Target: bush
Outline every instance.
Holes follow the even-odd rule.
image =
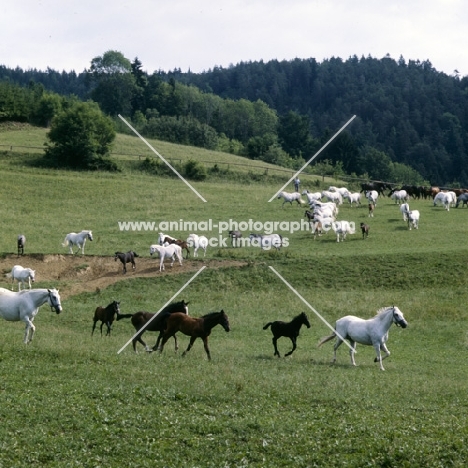
[[[207,175],[207,171],[204,165],[203,165],[198,162],[193,160],[189,160],[184,166],[184,175],[189,179],[201,181],[206,179]]]

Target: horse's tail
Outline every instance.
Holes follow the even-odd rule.
[[[270,322],[266,324],[263,328],[265,330],[271,325],[272,325],[273,322]]]
[[[334,333],[324,338],[319,342],[318,347],[322,346],[325,343],[335,338],[336,336],[336,332],[334,332]]]
[[[63,243],[62,244],[63,247],[67,247],[69,244],[68,234],[65,238]]]

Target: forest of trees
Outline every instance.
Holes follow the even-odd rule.
[[[140,132],[148,136],[175,142],[222,150],[287,166],[296,167],[313,155],[332,134],[355,114],[356,119],[321,156],[351,173],[382,179],[418,175],[433,184],[468,186],[468,77],[449,76],[434,69],[430,62],[395,60],[389,57],[377,59],[371,57],[331,58],[320,63],[313,59],[242,63],[226,68],[216,68],[200,74],[179,71],[146,73],[137,57],[131,62],[118,51],[110,51],[92,59],[90,68],[82,73],[12,69],[0,66],[0,120],[20,120],[47,126],[63,104],[63,99],[94,100],[105,114],[115,118],[119,114],[128,117]]]

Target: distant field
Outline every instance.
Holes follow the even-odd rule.
[[[358,232],[339,245],[331,232],[314,241],[308,230],[280,231],[290,245],[277,252],[253,248],[209,247],[206,258],[226,263],[226,267],[212,268],[202,258],[189,260],[195,266],[208,266],[179,297],[190,301],[190,315],[197,316],[223,308],[231,319],[231,333],[215,328],[209,340],[213,360],[208,363],[201,341],[182,359],[189,338],[179,335],[181,350],[174,354],[172,339],[161,354],[133,353],[132,346],[117,354],[134,332],[128,320],[115,322],[111,337],[91,336],[92,315],[96,306],[120,299],[123,313],[158,309],[190,279],[193,273],[159,274],[144,278],[127,277],[105,289],[92,288],[81,294],[69,296],[70,278],[45,283],[39,277],[35,287],[59,287],[65,296],[63,313],[57,317],[44,306],[35,320],[37,335],[29,346],[22,344],[23,324],[0,322],[0,415],[4,436],[1,441],[0,466],[258,467],[363,466],[402,467],[465,466],[468,455],[467,403],[468,371],[463,359],[468,350],[467,314],[467,246],[464,242],[468,225],[468,209],[434,207],[431,200],[411,200],[410,207],[421,211],[420,230],[408,231],[397,206],[387,197],[378,201],[374,218],[368,218],[366,207],[341,206],[338,218],[371,225],[369,239],[363,240]],[[27,164],[31,157],[18,152],[1,153],[2,191],[2,225],[0,254],[14,254],[17,233],[27,234],[27,254],[63,254],[62,263],[70,259],[61,244],[67,232],[92,229],[96,240],[86,244],[83,269],[89,256],[111,257],[116,250],[134,249],[149,258],[149,245],[157,240],[160,222],[209,222],[296,223],[304,219],[304,208],[268,201],[279,187],[270,181],[217,180],[192,184],[208,201],[204,203],[179,179],[154,177],[135,169],[111,174],[36,169]],[[347,346],[339,348],[337,365],[331,366],[332,343],[316,348],[319,339],[330,333],[326,325],[267,268],[273,266],[330,324],[348,313],[369,319],[383,306],[397,305],[404,313],[410,327],[390,329],[388,346],[392,354],[384,363],[386,372],[378,371],[373,349],[358,345],[357,368],[351,368]],[[274,358],[270,331],[261,329],[268,320],[289,320],[302,311],[307,311],[312,328],[302,329],[296,352],[288,358]],[[158,149],[165,157],[189,157],[246,159],[157,143]],[[131,137],[119,137],[120,153],[145,151],[143,143]],[[121,230],[118,222],[155,222],[153,230]],[[289,340],[281,338],[278,345],[282,356],[291,347]],[[203,233],[212,238],[227,236],[214,228]],[[33,140],[27,130],[23,140],[18,130],[16,144]],[[175,228],[169,233],[182,238],[190,232]],[[314,189],[316,178],[309,176],[303,185]],[[147,332],[143,338],[153,345],[156,335]],[[27,267],[28,255],[17,261]],[[245,266],[230,267],[232,259]],[[0,145],[8,132],[0,132]]]

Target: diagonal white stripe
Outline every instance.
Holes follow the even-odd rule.
[[[152,322],[160,312],[174,300],[207,266],[203,266],[200,270],[198,270],[194,276],[181,288],[173,295],[169,301],[165,303],[144,326],[136,332],[124,346],[119,350],[117,354],[119,354],[131,343],[134,338]]]
[[[270,202],[277,197],[280,192],[287,186],[291,183],[291,181],[303,171],[321,152],[340,134],[354,119],[357,116],[355,115],[328,140],[327,143],[320,148],[311,159],[310,159],[285,183],[273,196],[268,202]]]
[[[305,304],[324,322],[326,326],[330,328],[347,346],[357,354],[357,350],[356,352],[349,343],[335,330],[333,326],[332,326],[307,302],[283,277],[271,266],[268,267],[289,287],[299,298]]]
[[[187,181],[168,161],[158,152],[153,148],[151,144],[147,142],[147,140],[138,133],[136,129],[134,129],[119,113],[118,117],[138,136],[157,156],[177,175],[196,195],[204,202],[208,201]]]

